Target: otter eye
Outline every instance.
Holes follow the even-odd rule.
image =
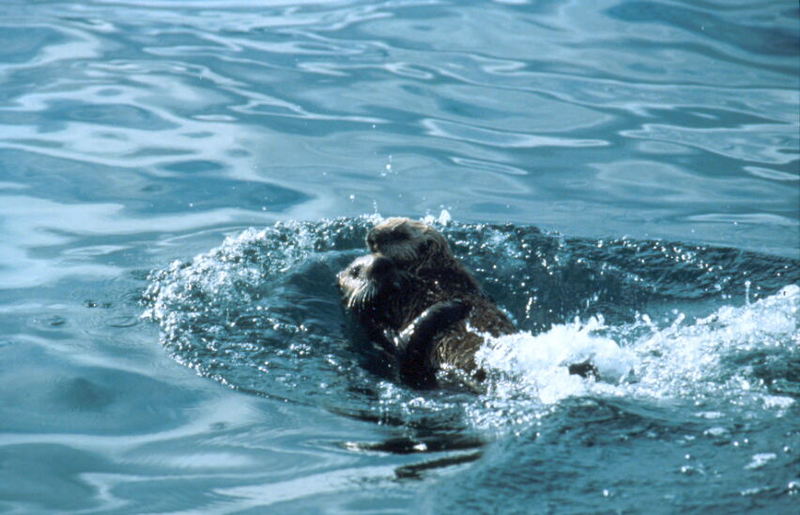
[[[350,271],[350,276],[353,277],[358,277],[360,274],[362,269],[362,265],[358,265],[353,267],[352,267]]]

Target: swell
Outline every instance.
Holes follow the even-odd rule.
[[[338,413],[391,424],[427,425],[437,418],[460,426],[466,422],[455,393],[434,392],[413,415],[404,406],[419,394],[376,375],[366,356],[348,342],[334,275],[356,255],[366,251],[362,240],[374,217],[306,223],[293,222],[245,232],[227,239],[220,247],[152,273],[144,297],[146,316],[159,324],[162,342],[177,360],[222,383],[247,392],[318,406]],[[598,352],[599,338],[608,338],[621,353],[662,343],[654,370],[668,366],[668,355],[690,341],[701,340],[707,318],[735,308],[751,315],[786,284],[800,283],[800,268],[794,260],[731,249],[651,241],[567,239],[528,227],[450,224],[441,228],[461,258],[502,306],[516,319],[522,332],[513,346],[544,345],[536,338],[550,338],[555,349],[570,348],[572,340],[585,342],[571,349],[577,352]],[[593,326],[572,325],[574,320],[591,320],[599,317],[602,322]],[[548,373],[560,374],[560,362],[545,362]],[[715,343],[732,329],[720,329],[708,337]],[[652,379],[665,385],[681,374],[677,368],[669,378]],[[783,338],[792,338],[797,328],[778,329]],[[649,351],[642,350],[637,363],[642,366]],[[780,375],[768,384],[779,384],[789,376]],[[610,383],[628,380],[622,371]],[[731,354],[714,358],[735,361]],[[578,384],[578,393],[591,391]],[[675,337],[676,323],[684,327]],[[527,374],[524,368],[510,372]]]

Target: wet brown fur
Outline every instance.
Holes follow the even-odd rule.
[[[394,345],[384,336],[392,333],[413,330],[413,323],[429,308],[455,300],[469,307],[465,318],[448,325],[435,335],[428,358],[433,369],[456,369],[464,371],[481,380],[483,372],[477,369],[474,357],[483,341],[482,332],[495,336],[513,333],[516,329],[510,320],[482,290],[476,280],[453,254],[445,238],[430,225],[404,218],[390,218],[374,226],[367,236],[367,244],[372,254],[358,258],[339,274],[339,285],[342,291],[345,308],[355,314],[370,338],[383,339],[383,345]],[[375,263],[380,263],[381,273],[375,273]],[[389,260],[391,266],[386,265],[385,259]]]

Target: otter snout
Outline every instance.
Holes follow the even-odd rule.
[[[337,277],[339,286],[343,294],[345,305],[350,309],[360,309],[367,303],[381,305],[388,300],[387,296],[401,288],[400,274],[393,260],[381,254],[369,254],[356,259],[344,270]]]

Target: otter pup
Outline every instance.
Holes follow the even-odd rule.
[[[387,329],[398,330],[405,320],[404,309],[401,297],[401,292],[405,277],[400,273],[392,260],[379,255],[366,255],[357,258],[337,275],[338,286],[343,295],[343,304],[346,311],[353,315],[370,340],[389,348],[385,333]]]

